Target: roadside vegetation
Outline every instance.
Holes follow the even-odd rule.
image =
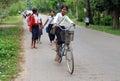
[[[120,36],[120,30],[115,30],[111,27],[113,26],[109,26],[99,25],[94,25],[90,24],[88,28],[99,31],[104,32],[115,35]],[[76,24],[80,26],[85,27],[85,23],[83,22],[79,22],[75,19],[72,20],[76,23]]]
[[[20,70],[19,66],[20,56],[20,51],[22,50],[21,47],[21,43],[22,37],[21,37],[23,33],[23,30],[21,24],[22,26],[22,17],[20,16],[13,16],[15,17],[11,16],[13,17],[9,17],[2,22],[2,23],[7,24],[13,24],[16,26],[8,27],[0,27],[0,81],[10,81],[17,76],[17,75]]]

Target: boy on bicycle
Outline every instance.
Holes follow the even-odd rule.
[[[61,36],[60,34],[62,30],[58,27],[58,25],[63,29],[67,28],[64,26],[66,26],[66,22],[73,24],[74,27],[75,25],[71,19],[70,21],[70,19],[66,14],[68,11],[68,6],[64,5],[61,7],[61,12],[57,13],[57,14],[53,21],[54,23],[54,24],[52,28],[56,28],[56,32],[55,33],[57,37],[56,51],[57,52],[55,60],[56,61],[60,60],[59,59],[59,52],[60,46],[63,42],[64,44],[64,41],[62,41]]]

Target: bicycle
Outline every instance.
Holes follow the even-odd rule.
[[[70,74],[73,74],[74,70],[74,62],[73,53],[71,48],[70,45],[72,40],[73,42],[74,34],[74,30],[71,31],[70,28],[73,26],[71,26],[67,29],[63,29],[59,26],[58,27],[62,30],[61,33],[61,37],[63,42],[64,40],[64,43],[60,45],[59,56],[60,57],[58,61],[60,64],[62,61],[63,56],[67,57],[66,58],[68,70]]]

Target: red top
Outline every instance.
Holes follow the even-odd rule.
[[[35,19],[33,14],[30,18],[30,31],[32,31],[32,26],[35,25],[39,27],[39,23],[37,23],[39,22],[35,23]]]

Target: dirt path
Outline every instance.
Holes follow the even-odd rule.
[[[0,24],[0,27],[4,28],[7,27],[12,27],[17,25],[9,24]]]

